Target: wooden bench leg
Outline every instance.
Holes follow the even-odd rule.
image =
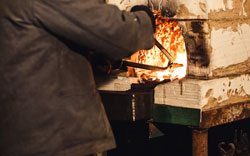
[[[192,132],[192,156],[208,156],[208,129],[193,129]]]

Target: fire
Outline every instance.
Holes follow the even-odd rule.
[[[162,71],[155,71],[136,68],[129,70],[129,75],[135,75],[143,79],[148,80],[154,80],[161,81],[165,79],[171,79],[171,80],[184,78],[186,74],[187,62],[187,56],[184,39],[182,35],[181,30],[177,22],[173,20],[168,18],[162,17],[160,11],[154,11],[155,16],[156,20],[156,31],[154,36],[163,46],[174,58],[174,63],[182,64],[182,67],[178,67],[172,66],[172,67]],[[142,50],[137,52],[131,56],[131,61],[138,63],[151,65],[155,66],[164,67],[168,66],[169,61],[167,57],[161,52],[159,48],[155,45],[152,49],[148,50]]]

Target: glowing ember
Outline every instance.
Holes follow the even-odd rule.
[[[168,18],[162,17],[159,11],[154,11],[156,20],[156,33],[153,35],[174,58],[174,63],[182,64],[183,66],[179,67],[175,66],[163,71],[154,71],[136,68],[129,70],[129,75],[135,75],[143,79],[148,80],[156,80],[161,81],[165,79],[180,79],[186,76],[187,60],[187,56],[186,52],[184,39],[181,33],[181,30],[176,21],[172,20]],[[131,61],[138,63],[146,64],[151,65],[162,67],[166,67],[169,61],[165,55],[155,46],[149,50],[142,50],[137,52],[131,56]]]

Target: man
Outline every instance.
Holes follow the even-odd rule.
[[[112,132],[99,96],[96,90],[91,67],[84,55],[87,55],[87,51],[93,51],[106,56],[113,60],[117,60],[130,55],[134,52],[141,49],[150,49],[153,45],[153,35],[152,22],[148,12],[143,11],[125,12],[120,11],[117,7],[105,4],[102,0],[0,0],[0,7],[0,119],[0,156],[81,156],[103,151],[114,148],[115,144]]]

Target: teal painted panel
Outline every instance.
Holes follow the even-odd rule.
[[[174,124],[186,125],[193,126],[199,126],[200,122],[200,109],[185,108],[179,107],[170,106],[166,105],[154,104],[153,111],[153,122],[169,123]]]

